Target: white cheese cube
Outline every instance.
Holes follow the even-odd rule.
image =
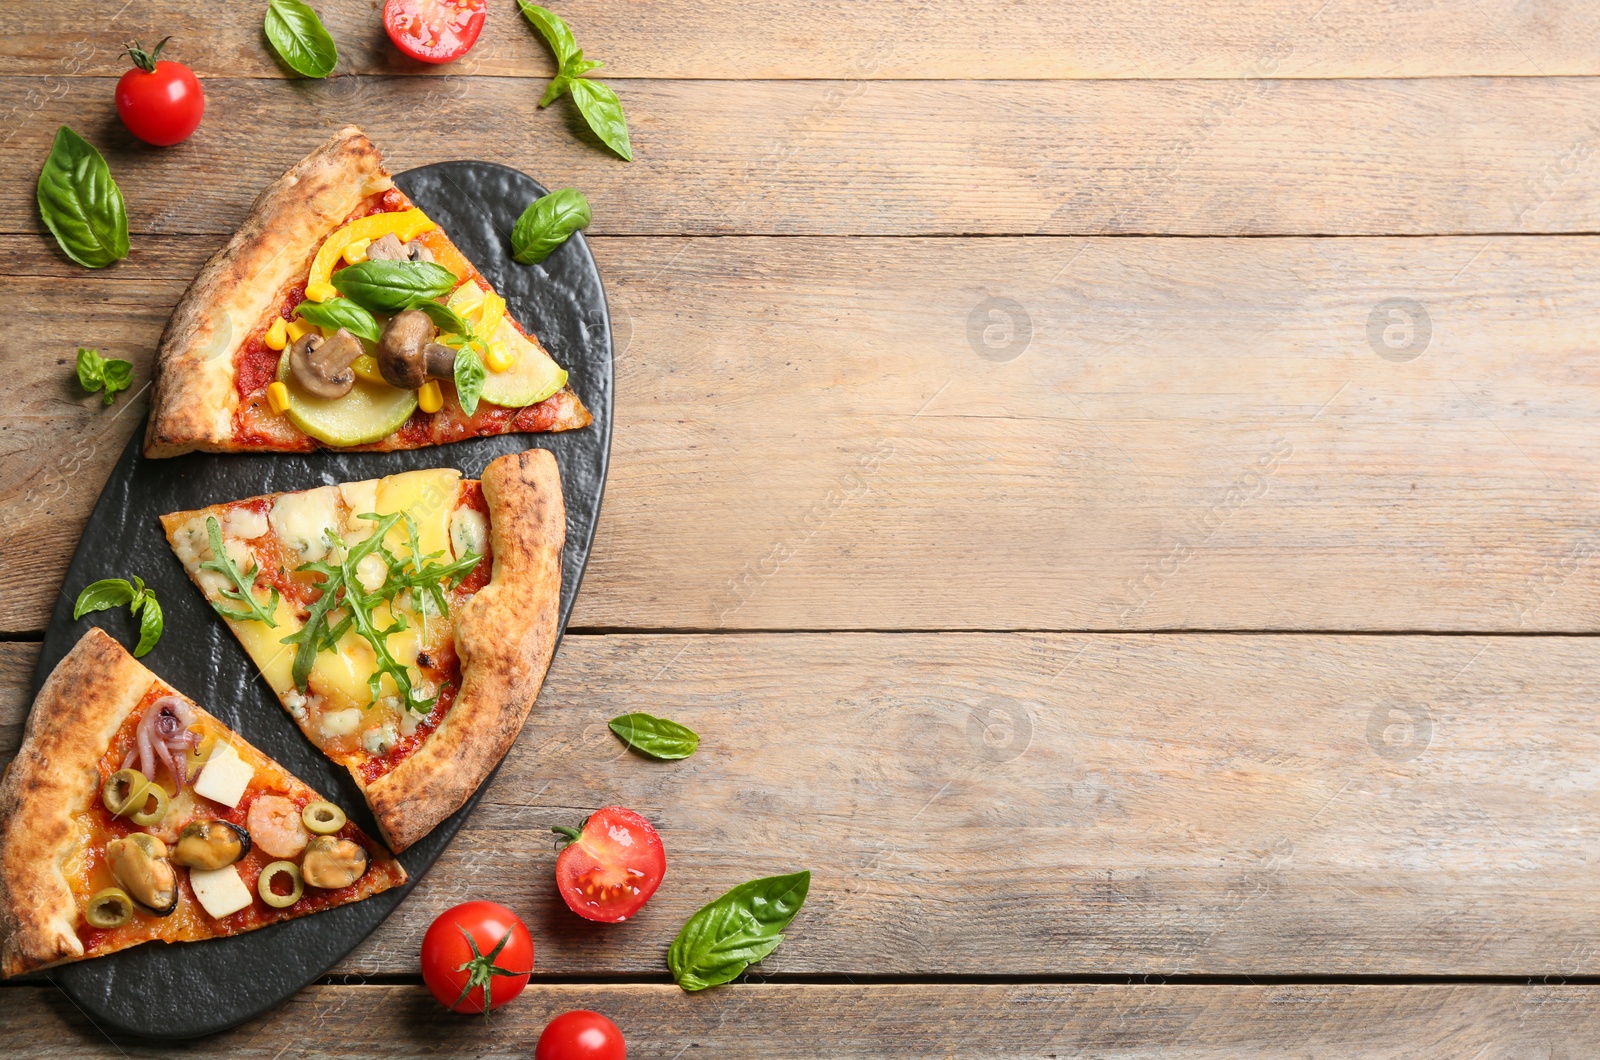
[[[220,869],[212,870],[193,869],[190,873],[191,886],[197,898],[209,916],[220,919],[251,905],[252,893],[242,880],[236,866],[229,865]]]
[[[253,776],[253,768],[241,759],[231,744],[224,744],[214,749],[193,786],[196,794],[231,808],[235,808]]]
[[[358,706],[338,711],[328,712],[322,715],[320,728],[325,737],[334,738],[351,734],[359,728],[363,719],[363,711]]]

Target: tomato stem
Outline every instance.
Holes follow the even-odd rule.
[[[160,54],[166,43],[172,39],[171,34],[161,40],[151,51],[145,51],[137,39],[125,49],[125,53],[130,57],[137,67],[148,73],[155,73]]]
[[[475,986],[483,989],[483,1008],[484,1022],[488,1022],[492,1002],[491,991],[492,977],[497,975],[511,977],[531,975],[531,968],[525,972],[517,972],[499,967],[493,963],[511,938],[513,931],[509,929],[488,955],[480,952],[472,935],[458,925],[459,929],[467,941],[474,957],[458,966],[457,971],[468,971],[468,978],[455,1002],[450,1005],[451,1012],[455,1010],[468,996]]]
[[[581,839],[581,824],[578,828],[574,828],[562,826],[554,826],[550,831],[563,837],[565,841],[562,846],[568,845]]]

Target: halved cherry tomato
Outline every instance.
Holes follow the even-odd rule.
[[[536,1045],[535,1060],[626,1060],[625,1041],[619,1027],[605,1016],[591,1010],[576,1010],[562,1014],[550,1022],[541,1034]]]
[[[618,923],[635,914],[658,889],[666,868],[664,849],[657,831],[639,814],[621,807],[606,807],[587,818],[578,829],[561,827],[551,829],[567,839],[568,844],[558,857],[556,865],[556,883],[565,902],[578,915],[596,922]]]
[[[504,1006],[525,988],[534,966],[534,947],[525,925],[512,911],[493,902],[472,901],[454,907],[441,914],[426,932],[420,953],[424,982],[440,1003],[456,1012],[477,1013]]]
[[[454,61],[472,49],[486,20],[487,0],[386,0],[383,12],[384,27],[395,46],[412,58],[423,62],[440,64]]]
[[[198,80],[189,68],[180,63],[158,59],[170,36],[159,43],[148,53],[136,41],[126,52],[136,65],[121,76],[115,90],[115,106],[124,125],[139,139],[156,146],[173,145],[189,137],[202,121],[205,104],[204,95]]]

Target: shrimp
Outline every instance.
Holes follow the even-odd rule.
[[[288,798],[274,795],[263,795],[252,800],[247,817],[247,826],[252,841],[271,857],[281,859],[295,858],[304,850],[309,840],[309,834],[302,821],[300,807]]]

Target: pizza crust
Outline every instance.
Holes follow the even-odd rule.
[[[410,847],[456,810],[475,792],[513,744],[540,690],[557,640],[566,516],[556,459],[547,450],[535,449],[500,457],[489,464],[480,480],[488,509],[494,564],[491,581],[454,613],[456,648],[461,663],[462,687],[440,725],[415,752],[364,790],[384,838],[396,853]]]
[[[98,795],[98,764],[112,738],[157,679],[100,628],[92,628],[50,674],[31,709],[19,751],[0,782],[0,975],[8,976],[83,957],[84,949],[77,935],[79,912],[61,866],[73,844],[73,820]]]
[[[163,334],[157,354],[157,379],[145,443],[145,457],[170,457],[196,450],[219,452],[238,451],[232,424],[239,399],[234,386],[236,353],[280,299],[285,285],[306,274],[321,242],[368,197],[394,186],[376,148],[357,126],[347,126],[277,180],[258,196],[241,228],[204,267],[178,305]]]

